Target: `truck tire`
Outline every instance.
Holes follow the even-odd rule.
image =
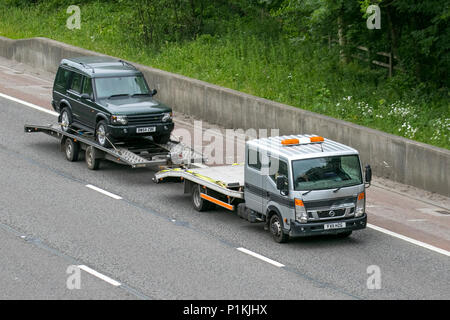
[[[68,107],[64,107],[61,111],[60,118],[61,126],[61,130],[65,132],[68,132],[70,129],[71,124],[72,126],[73,121],[73,117],[71,112],[69,108]]]
[[[278,243],[284,243],[288,242],[289,238],[289,235],[284,233],[282,229],[282,221],[281,217],[277,214],[273,214],[270,219],[269,229],[271,233],[274,240]]]
[[[201,186],[197,184],[193,186],[192,191],[192,202],[194,209],[200,212],[208,210],[212,208],[213,204],[210,202],[200,197],[201,190]]]
[[[108,128],[105,120],[102,120],[97,123],[95,133],[95,138],[99,145],[103,147],[108,148],[112,147],[111,142],[113,143],[112,138],[108,136]]]
[[[71,162],[73,162],[78,161],[79,155],[80,147],[79,143],[75,142],[74,140],[70,138],[66,138],[65,141],[64,146],[65,144],[65,151],[66,159]]]
[[[93,146],[89,146],[86,148],[85,159],[86,163],[88,168],[91,170],[98,170],[99,168],[100,163],[100,159],[96,158],[96,150]]]

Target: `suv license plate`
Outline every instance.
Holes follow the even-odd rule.
[[[344,228],[346,227],[346,223],[344,222],[335,222],[337,223],[333,223],[325,224],[324,226],[324,230],[337,229]]]
[[[154,127],[150,127],[138,128],[136,130],[137,133],[149,133],[154,132],[156,131],[156,127],[152,126]]]

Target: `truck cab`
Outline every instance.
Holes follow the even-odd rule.
[[[340,236],[349,236],[352,231],[365,228],[367,220],[365,209],[365,184],[358,151],[342,144],[321,137],[306,135],[275,137],[254,140],[246,142],[246,148],[244,176],[245,186],[244,190],[245,210],[252,210],[245,215],[252,216],[259,220],[263,220],[276,242],[286,242],[289,237],[297,237],[324,234],[336,234]],[[370,165],[366,169],[366,182],[370,182],[371,176]]]

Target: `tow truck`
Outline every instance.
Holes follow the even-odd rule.
[[[242,218],[252,223],[263,222],[266,230],[270,230],[274,241],[281,243],[286,242],[292,237],[332,234],[342,237],[349,237],[354,230],[365,229],[367,221],[367,215],[365,210],[366,196],[366,189],[370,184],[372,174],[370,165],[366,165],[363,181],[363,173],[358,151],[346,145],[315,135],[292,135],[248,140],[245,146],[245,163],[201,168],[167,168],[156,173],[153,180],[156,184],[166,181],[179,181],[184,183],[184,192],[191,194],[193,207],[198,211],[204,211],[218,206],[237,213]]]
[[[85,151],[85,160],[88,168],[92,170],[98,170],[102,160],[107,160],[134,168],[153,167],[157,166],[181,167],[189,168],[192,163],[204,163],[206,160],[202,155],[179,141],[173,139],[173,136],[166,144],[159,144],[153,141],[152,138],[142,137],[127,141],[115,143],[111,143],[111,147],[103,147],[97,142],[93,133],[85,130],[71,127],[67,130],[62,129],[62,123],[56,124],[41,125],[25,124],[23,129],[27,133],[34,133],[41,132],[58,139],[60,143],[61,149],[65,154],[67,160],[73,162],[78,160],[81,151]]]

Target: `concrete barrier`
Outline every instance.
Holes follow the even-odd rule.
[[[171,106],[177,111],[217,124],[230,128],[241,128],[245,130],[251,128],[279,128],[281,134],[315,133],[351,146],[360,151],[363,163],[370,163],[375,175],[450,197],[450,151],[389,134],[279,103],[179,75],[141,65],[135,64],[144,74],[150,85],[158,89],[158,99]],[[44,38],[37,38],[16,40],[0,37],[0,56],[54,73],[61,59],[71,57],[101,54]]]

